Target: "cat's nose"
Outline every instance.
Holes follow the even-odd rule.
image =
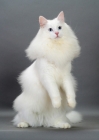
[[[58,37],[59,32],[55,32],[55,33]]]

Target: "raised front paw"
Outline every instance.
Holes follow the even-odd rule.
[[[76,106],[76,100],[71,98],[68,99],[68,104],[71,108],[75,108]]]
[[[52,100],[52,104],[54,108],[59,108],[61,105],[61,98],[59,97],[54,97]]]

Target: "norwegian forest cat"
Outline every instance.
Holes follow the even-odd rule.
[[[41,126],[48,127],[62,128],[67,129],[65,128],[70,128],[73,122],[74,123],[79,122],[81,119],[81,115],[75,111],[71,111],[75,108],[76,104],[76,97],[75,92],[76,86],[76,82],[73,77],[71,73],[72,66],[71,63],[73,59],[79,56],[80,51],[80,47],[77,38],[72,30],[69,25],[66,25],[63,11],[58,14],[57,18],[56,18],[52,20],[48,20],[42,16],[39,17],[39,20],[40,28],[36,36],[32,41],[29,46],[26,50],[27,56],[32,62],[35,58],[36,59],[34,63],[27,68],[27,69],[23,71],[19,77],[19,84],[20,82],[22,88],[22,92],[15,100],[13,105],[14,109],[17,113],[13,121],[16,126],[19,127],[26,127],[30,126],[35,127]]]

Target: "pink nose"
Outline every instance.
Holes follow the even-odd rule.
[[[55,33],[58,37],[59,32],[55,32]]]

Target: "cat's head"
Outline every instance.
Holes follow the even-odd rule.
[[[65,62],[67,62],[71,61],[76,57],[78,56],[80,52],[80,48],[79,43],[76,36],[75,35],[70,26],[65,23],[65,20],[63,11],[59,13],[59,14],[56,18],[52,20],[48,20],[44,17],[41,16],[39,17],[40,29],[37,34],[35,38],[32,41],[29,46],[26,50],[27,55],[30,60],[39,59],[37,58],[42,58],[42,57],[47,59],[51,62],[53,62],[61,64],[65,64]]]
[[[64,15],[63,11],[62,10],[57,17],[58,18],[56,18],[52,20],[47,20],[45,17],[41,16],[39,18],[40,29],[43,35],[44,34],[45,34],[47,38],[53,39],[57,39],[62,37],[65,36],[65,32],[66,26]]]

